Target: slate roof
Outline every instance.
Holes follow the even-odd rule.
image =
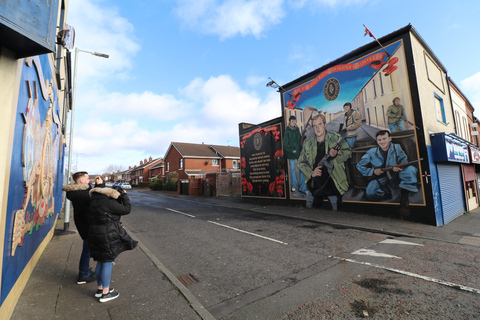
[[[183,158],[219,158],[240,158],[240,147],[224,146],[205,144],[199,144],[176,142],[172,142],[171,145],[167,151],[166,155],[169,153],[172,146],[181,154]]]

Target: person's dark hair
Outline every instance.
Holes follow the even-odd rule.
[[[394,105],[396,100],[400,101],[400,98],[399,97],[395,97],[392,101],[392,102]]]
[[[351,110],[352,106],[350,102],[346,102],[343,106],[343,107],[348,106],[349,106]]]
[[[88,175],[88,172],[84,171],[79,171],[81,172],[77,172],[72,175],[72,177],[75,183],[82,177],[86,174]]]
[[[294,120],[296,120],[296,117],[293,115],[292,115],[289,117],[289,121]]]
[[[383,135],[388,134],[389,138],[391,135],[391,134],[389,130],[381,130],[376,133],[376,138],[381,135]]]

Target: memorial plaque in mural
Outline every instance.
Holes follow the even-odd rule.
[[[241,157],[242,189],[242,196],[265,197],[285,197],[284,162],[282,149],[281,128],[281,122],[273,125],[261,126],[252,127],[248,132],[240,136]]]

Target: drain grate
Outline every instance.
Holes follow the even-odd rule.
[[[177,279],[186,287],[190,285],[199,282],[190,274],[187,275],[177,276]]]

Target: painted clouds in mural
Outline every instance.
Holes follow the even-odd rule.
[[[343,202],[374,202],[391,203],[400,206],[400,214],[409,215],[409,204],[425,204],[418,173],[420,164],[417,151],[411,98],[402,41],[398,41],[380,50],[370,53],[353,61],[333,66],[323,70],[308,81],[301,84],[283,94],[285,126],[285,139],[283,147],[287,157],[291,195],[292,199],[307,199],[307,206],[320,206],[327,202],[335,209],[339,209]]]

